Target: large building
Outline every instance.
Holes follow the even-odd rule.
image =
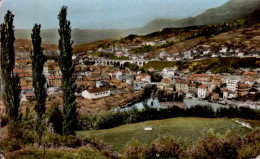
[[[234,92],[236,91],[237,83],[241,80],[240,76],[231,76],[226,80],[227,88],[228,90]]]
[[[110,90],[108,88],[104,87],[99,87],[101,88],[96,88],[83,91],[82,93],[82,97],[90,99],[95,99],[103,97],[110,96]]]
[[[189,91],[189,82],[184,80],[176,80],[176,85],[175,83],[176,89],[177,92],[181,90],[185,93],[188,93]]]

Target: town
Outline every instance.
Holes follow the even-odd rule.
[[[252,58],[259,59],[259,51],[249,51],[238,48],[232,48],[222,45],[216,49],[212,50],[210,45],[200,44],[182,52],[171,55],[164,51],[160,52],[155,58],[151,59],[146,57],[147,53],[137,55],[131,52],[131,49],[146,46],[160,45],[166,41],[153,42],[145,42],[138,46],[130,46],[126,47],[114,46],[107,48],[99,47],[93,50],[73,55],[77,88],[76,96],[93,100],[125,93],[139,91],[149,85],[153,85],[157,87],[155,95],[161,99],[158,100],[167,99],[162,96],[157,94],[162,93],[172,96],[171,101],[188,98],[189,99],[208,101],[209,106],[212,102],[224,105],[240,105],[258,109],[260,108],[259,96],[260,86],[260,68],[240,68],[232,73],[220,73],[214,74],[209,70],[199,73],[193,72],[188,69],[179,70],[177,65],[172,67],[166,67],[160,70],[150,67],[146,70],[142,69],[144,65],[153,62],[161,63],[173,61],[197,61],[205,59],[224,58],[230,57],[239,58]],[[31,69],[31,61],[29,52],[21,52],[16,58],[16,63],[14,73],[18,74],[20,78],[22,93],[22,102],[31,101],[35,98],[32,84]],[[45,51],[44,54],[48,59],[44,66],[43,72],[47,80],[46,84],[48,95],[58,94],[61,93],[61,85],[62,75],[57,60],[59,53],[58,51]],[[100,53],[112,55],[117,58],[108,58],[95,56],[96,53]],[[158,78],[151,77],[151,75],[155,76]],[[118,105],[123,107],[126,105]]]
[[[6,159],[29,158],[76,158],[93,159],[97,158],[122,159],[166,159],[170,158],[192,159],[221,158],[225,159],[260,158],[260,7],[260,0],[217,0],[208,2],[204,0],[188,1],[179,0],[169,1],[105,1],[62,1],[40,0],[34,3],[23,0],[12,0],[18,5],[2,0],[0,13],[4,15],[0,30],[1,55],[0,82],[0,158]]]

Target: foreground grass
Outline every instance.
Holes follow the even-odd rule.
[[[190,145],[200,140],[204,137],[206,133],[213,133],[218,136],[224,135],[228,132],[236,132],[240,137],[250,132],[251,130],[243,127],[234,121],[230,119],[220,118],[215,119],[203,118],[199,118],[189,117],[187,118],[181,117],[177,118],[167,119],[163,120],[149,121],[133,124],[129,124],[110,129],[104,130],[84,131],[80,131],[76,133],[80,138],[91,137],[96,137],[101,139],[110,144],[117,150],[120,152],[124,147],[132,138],[136,138],[139,142],[147,144],[152,143],[156,139],[162,137],[170,137],[176,140],[180,141],[186,146]],[[143,127],[152,127],[153,131],[145,131]]]

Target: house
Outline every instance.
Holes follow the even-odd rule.
[[[206,74],[193,74],[192,76],[188,77],[188,81],[193,82],[200,82],[205,84],[206,83],[211,81],[211,77]]]
[[[226,53],[228,49],[228,47],[224,46],[223,45],[220,51],[222,53]]]
[[[167,77],[165,78],[170,77],[170,78],[174,76],[175,76],[175,71],[177,70],[172,67],[167,67],[163,69],[162,72],[163,77]]]
[[[248,94],[249,94],[249,90],[252,88],[247,84],[242,83],[238,83],[236,89],[235,93],[235,97],[239,97],[244,96]]]
[[[198,86],[198,98],[203,99],[205,99],[208,95],[208,86],[204,84],[200,84],[202,85]]]
[[[111,85],[109,86],[114,86],[120,89],[121,89],[125,88],[126,84],[126,82],[124,82],[119,79],[111,79],[109,84]]]
[[[170,61],[174,61],[176,59],[173,57],[167,57],[167,59],[165,60]]]
[[[115,54],[115,56],[120,57],[124,56],[122,55],[124,54],[120,51],[116,51]]]
[[[244,52],[238,52],[237,55],[239,57],[243,57],[244,56]]]
[[[147,70],[150,72],[154,72],[156,70],[152,67],[151,67]]]
[[[50,75],[52,76],[47,76],[47,81],[48,87],[60,87],[61,86],[62,76],[58,75],[54,76],[56,75]]]
[[[34,92],[34,90],[33,86],[22,86],[21,89],[21,93],[29,93]]]
[[[164,52],[159,53],[159,57],[162,58],[168,57],[166,56],[168,55],[166,51],[162,51]]]
[[[161,81],[161,83],[157,84],[157,88],[160,90],[171,91],[171,93],[174,89],[174,85],[175,84],[171,83],[170,79],[166,78],[163,78]]]
[[[229,90],[228,89],[224,89],[222,90],[223,94],[223,98],[224,100],[228,99],[229,95]]]
[[[47,90],[48,93],[52,93],[60,91],[62,89],[59,87],[48,87]]]
[[[239,76],[234,76],[232,75],[228,77],[226,81],[227,87],[228,90],[234,92],[235,92],[237,87],[237,83],[241,80],[241,77]]]
[[[189,51],[185,51],[183,54],[185,59],[192,59],[192,55],[191,57],[192,54],[190,50]]]
[[[150,41],[152,42],[144,42],[143,45],[149,45],[153,46],[156,45],[156,42]]]
[[[197,92],[197,85],[195,83],[191,83],[188,85],[189,89],[189,93],[196,94]]]
[[[210,101],[214,102],[219,100],[219,94],[214,92],[211,92],[209,95],[209,97]]]
[[[220,87],[221,85],[221,81],[222,77],[220,76],[214,75],[212,78],[212,84],[213,86],[217,86]]]
[[[150,75],[142,74],[138,74],[136,77],[136,82],[140,82],[151,83],[151,76]]]
[[[124,75],[120,77],[120,80],[125,82],[125,83],[129,85],[133,85],[134,77],[133,75]]]
[[[248,78],[247,80],[246,78],[245,84],[247,84],[251,86],[253,86],[255,82],[256,81],[252,78]]]
[[[178,61],[182,60],[183,59],[179,56],[176,56],[175,60]]]
[[[185,93],[188,93],[189,91],[189,82],[185,80],[176,80],[175,83],[176,90],[177,92],[181,90]]]
[[[243,78],[246,79],[251,78],[255,80],[257,78],[258,74],[257,72],[251,71],[245,71],[243,74]]]
[[[108,88],[104,87],[99,87],[101,88],[96,88],[83,91],[82,93],[82,97],[89,99],[95,99],[103,97],[110,96],[110,90]]]

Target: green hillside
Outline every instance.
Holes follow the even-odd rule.
[[[132,138],[136,138],[140,143],[144,143],[148,144],[153,142],[156,139],[160,137],[170,137],[176,140],[183,142],[183,144],[187,146],[193,143],[202,139],[206,133],[212,133],[216,132],[219,136],[231,131],[236,133],[241,136],[242,136],[250,132],[251,130],[243,127],[234,121],[230,119],[218,118],[214,119],[200,118],[195,118],[191,117],[187,118],[180,117],[176,118],[162,120],[150,121],[133,124],[129,124],[110,129],[102,130],[87,131],[83,131],[77,132],[78,136],[82,138],[89,137],[97,137],[112,145],[115,149],[121,151],[124,147]],[[154,130],[150,131],[145,131],[144,128],[146,127],[150,127]]]

